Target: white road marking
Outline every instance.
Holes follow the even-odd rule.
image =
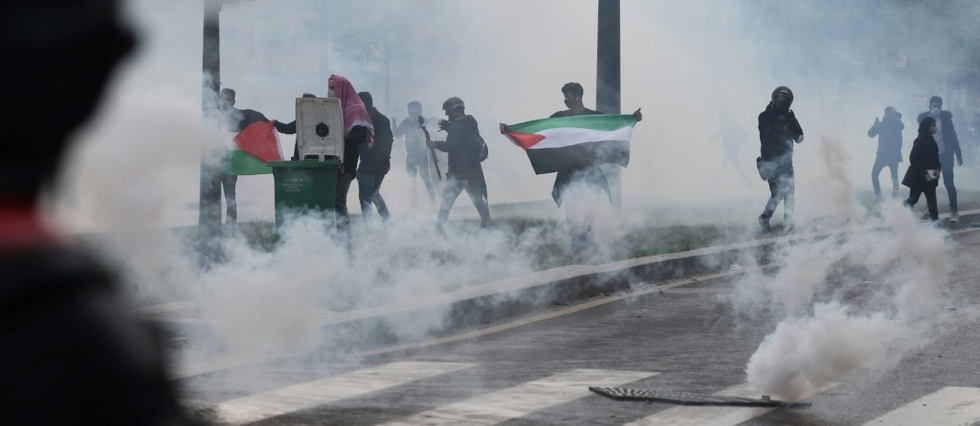
[[[516,418],[550,407],[591,395],[588,386],[615,387],[657,375],[655,372],[642,372],[588,369],[577,369],[536,380],[467,400],[440,407],[383,424],[388,426],[397,425],[423,425],[427,426],[448,425],[492,425]]]
[[[348,398],[354,397],[419,380],[472,367],[476,365],[467,363],[425,362],[404,361],[392,363],[356,371],[342,375],[304,383],[220,403],[216,407],[223,422],[234,424],[244,424]]]
[[[919,425],[944,426],[951,425],[969,425],[980,421],[980,388],[962,387],[946,387],[936,392],[925,396],[891,411],[880,417],[865,424],[866,425],[886,425],[890,426]]]

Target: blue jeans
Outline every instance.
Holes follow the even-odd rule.
[[[385,220],[390,219],[390,214],[385,202],[380,193],[380,188],[386,174],[374,174],[361,171],[358,173],[356,178],[358,182],[359,192],[359,199],[362,212],[362,216],[366,221],[371,216],[373,208],[372,205],[376,207],[380,216]]]

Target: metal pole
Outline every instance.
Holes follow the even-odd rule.
[[[620,0],[598,0],[597,51],[596,104],[598,110],[607,114],[621,114],[621,63],[620,52],[621,48],[620,11]],[[617,165],[606,165],[601,168],[608,178],[614,206],[618,212],[622,211],[621,168]]]
[[[217,255],[216,242],[221,232],[221,171],[215,169],[214,165],[207,158],[212,154],[208,146],[203,146],[201,152],[199,214],[199,236],[201,244],[199,247],[202,264],[206,265]],[[204,5],[203,38],[203,57],[202,116],[206,122],[212,122],[216,115],[216,105],[220,83],[219,13],[221,9],[221,2],[217,0],[205,0]]]

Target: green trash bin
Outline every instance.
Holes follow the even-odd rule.
[[[316,214],[331,218],[336,204],[336,191],[338,172],[340,164],[339,160],[328,159],[323,161],[313,160],[268,162],[272,168],[275,188],[274,194],[277,235],[284,223],[284,217],[288,214]]]

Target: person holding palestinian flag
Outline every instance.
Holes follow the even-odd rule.
[[[625,168],[629,162],[629,145],[634,125],[643,119],[640,108],[630,115],[610,115],[586,108],[583,103],[584,88],[578,83],[571,82],[564,85],[561,89],[567,109],[553,114],[548,118],[511,125],[500,123],[500,131],[518,146],[525,150],[536,174],[557,173],[551,196],[560,208],[564,201],[568,220],[572,233],[572,251],[584,252],[591,243],[591,226],[597,212],[593,207],[597,204],[600,192],[605,192],[611,202],[611,194],[607,180],[599,166],[603,164],[618,164]]]
[[[239,109],[234,107],[236,100],[236,92],[229,88],[223,88],[219,95],[218,106],[222,127],[235,134],[229,147],[229,151],[225,161],[225,169],[220,180],[226,203],[226,223],[233,229],[237,223],[237,211],[236,190],[238,175],[270,174],[273,170],[266,163],[272,161],[280,161],[283,157],[280,143],[274,128],[275,122],[270,121],[260,112],[250,109]]]

